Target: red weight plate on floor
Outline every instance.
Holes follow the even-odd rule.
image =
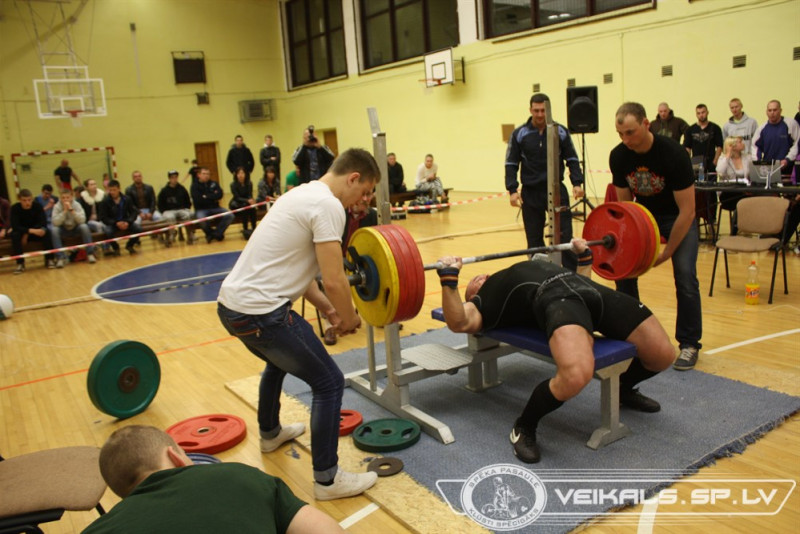
[[[363,421],[362,415],[358,411],[352,410],[341,410],[340,417],[339,436],[345,436],[351,434]]]
[[[592,268],[595,273],[604,278],[611,280],[617,280],[629,277],[641,260],[643,238],[629,207],[617,202],[607,202],[596,207],[587,218],[583,232],[583,238],[587,240],[599,240],[608,235],[612,235],[616,242],[610,250],[603,247],[597,247],[593,249],[594,260]]]
[[[237,416],[225,414],[212,414],[194,417],[177,423],[169,427],[166,432],[187,452],[195,452],[209,454],[214,454],[231,448],[242,441],[246,435],[246,426],[244,421]]]

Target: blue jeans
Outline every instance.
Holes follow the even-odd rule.
[[[71,229],[67,229],[63,227],[54,227],[52,234],[52,238],[53,248],[59,248],[63,247],[63,242],[62,237],[69,236],[80,235],[84,244],[88,243],[92,243],[91,231],[86,223],[83,223]],[[94,254],[95,246],[86,247],[87,254]],[[58,258],[63,259],[65,258],[65,253],[61,252],[57,254]]]
[[[212,215],[216,215],[222,213],[228,213],[227,215],[218,218],[211,221],[206,221],[202,223],[201,228],[207,236],[210,235],[220,240],[224,238],[224,234],[227,228],[234,220],[234,215],[229,213],[227,209],[219,207],[215,208],[203,209],[197,209],[195,215],[198,220]],[[216,229],[212,232],[210,224],[216,224]]]
[[[280,428],[280,396],[284,377],[288,373],[306,382],[312,389],[311,424],[312,460],[315,480],[322,482],[332,480],[337,471],[340,415],[344,384],[343,374],[326,350],[310,324],[291,309],[291,302],[265,315],[252,315],[235,312],[218,303],[218,315],[223,325],[229,333],[235,336],[255,355],[266,362],[266,368],[262,375],[259,390],[258,418],[259,428],[262,433],[273,433]]]
[[[680,348],[693,347],[698,349],[702,346],[700,342],[702,335],[702,320],[701,303],[696,266],[698,254],[699,241],[697,225],[695,220],[671,258],[675,283],[677,302],[677,313],[675,337],[679,343]],[[638,279],[626,279],[616,281],[616,289],[639,300]],[[676,217],[658,217],[656,219],[661,235],[668,239],[675,221]]]

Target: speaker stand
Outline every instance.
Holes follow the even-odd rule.
[[[573,205],[570,206],[570,210],[572,217],[585,222],[587,215],[587,206],[592,210],[596,208],[587,197],[586,178],[587,180],[586,167],[585,142],[585,133],[581,133],[581,160],[580,162],[584,178],[584,196],[576,201]],[[580,211],[575,211],[575,207],[580,207]]]

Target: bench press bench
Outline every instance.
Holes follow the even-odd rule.
[[[627,369],[636,353],[635,347],[628,342],[599,337],[594,338],[595,371],[593,376],[601,381],[601,425],[595,429],[587,443],[590,448],[597,449],[630,434],[630,430],[619,421],[619,377]],[[505,354],[519,352],[547,362],[553,362],[547,338],[543,331],[522,327],[508,327],[487,331],[480,335],[468,334],[468,351],[475,357],[476,363],[468,366],[468,389],[475,391],[481,391],[500,384],[497,369],[497,357],[483,359],[479,357],[482,352],[499,349],[502,343],[510,349]],[[432,318],[445,321],[442,307],[432,310]]]

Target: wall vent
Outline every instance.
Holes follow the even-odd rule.
[[[609,84],[613,83],[613,74],[611,73],[606,73],[608,74],[604,74],[603,79],[604,84]]]
[[[576,81],[573,77],[573,79],[568,79],[567,82],[567,87],[575,87],[576,85]]]
[[[738,56],[734,56],[732,60],[732,67],[735,68],[743,68],[746,66],[747,60],[747,56],[745,55],[742,55]]]
[[[270,121],[275,120],[275,115],[274,100],[270,99],[264,100],[248,100],[239,102],[240,120],[243,123],[247,122],[266,121]]]
[[[793,50],[793,60],[800,60],[800,47],[794,47]]]
[[[673,75],[673,66],[671,65],[666,65],[661,67],[661,73],[662,77],[669,77]]]
[[[540,83],[535,83],[534,85],[533,83],[532,91],[533,93],[537,93],[541,91]]]

